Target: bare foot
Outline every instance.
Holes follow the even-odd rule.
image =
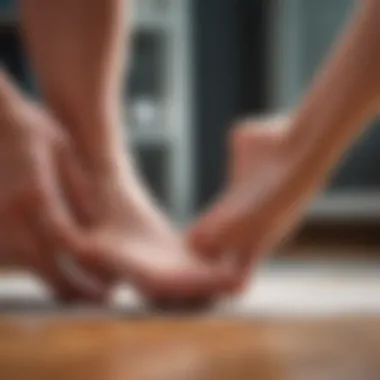
[[[210,265],[203,260],[190,253],[180,235],[169,223],[167,219],[153,203],[138,179],[136,174],[132,172],[125,174],[125,170],[120,178],[114,177],[106,179],[102,177],[97,181],[92,181],[96,185],[92,188],[98,197],[96,201],[96,217],[93,221],[86,251],[87,260],[92,266],[96,265],[121,280],[126,280],[132,283],[146,296],[153,299],[201,297],[218,293],[229,287],[233,277],[228,269],[218,264]]]
[[[233,132],[231,138],[231,152],[228,185],[220,198],[200,219],[189,232],[190,245],[205,256],[214,259],[231,254],[240,271],[240,286],[244,284],[262,253],[272,249],[294,226],[299,219],[307,202],[321,183],[321,179],[316,177],[311,167],[303,164],[299,157],[294,155],[287,141],[287,119],[280,118],[260,121],[247,121],[240,124]]]

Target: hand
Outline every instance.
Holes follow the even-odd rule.
[[[25,1],[22,6],[23,24],[27,32],[29,50],[47,102],[74,140],[91,183],[91,196],[95,196],[94,215],[86,221],[86,254],[82,257],[96,270],[103,277],[131,282],[146,295],[152,297],[174,296],[179,297],[198,296],[208,292],[213,294],[223,287],[228,275],[219,267],[207,265],[188,251],[179,233],[172,227],[167,219],[156,207],[137,178],[136,173],[128,168],[123,135],[125,127],[121,117],[120,84],[124,82],[124,58],[128,56],[125,47],[129,45],[129,32],[125,27],[129,23],[122,17],[128,14],[123,1],[101,1],[88,12],[81,2],[60,2],[60,7],[46,0],[43,9],[39,9],[32,1]],[[84,17],[69,17],[79,14]]]
[[[229,175],[227,187],[213,206],[205,212],[190,230],[188,235],[190,246],[197,252],[201,252],[202,256],[217,261],[231,254],[239,272],[236,290],[245,285],[251,273],[264,253],[276,246],[294,226],[301,216],[305,206],[316,188],[321,184],[320,178],[316,178],[310,165],[304,164],[295,147],[290,146],[287,139],[288,119],[279,119],[256,121],[249,120],[239,124],[233,131],[230,139],[231,149],[229,163]]]
[[[73,154],[67,139],[60,131],[57,124],[47,112],[21,97],[4,78],[0,78],[6,95],[0,119],[0,264],[18,266],[36,271],[61,297],[66,299],[75,298],[97,299],[103,297],[103,289],[91,282],[80,283],[68,278],[62,271],[57,262],[55,254],[63,251],[80,252],[80,230],[63,196],[65,185],[61,179],[64,172],[78,192],[81,187]]]

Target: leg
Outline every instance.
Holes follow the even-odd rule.
[[[129,44],[129,25],[124,16],[128,14],[123,0],[69,0],[53,2],[46,0],[24,0],[23,5],[23,21],[27,34],[28,45],[46,99],[63,124],[69,131],[80,152],[95,195],[96,216],[91,219],[92,253],[97,252],[96,258],[91,256],[92,265],[108,268],[118,278],[127,278],[135,282],[148,293],[186,293],[214,291],[224,286],[227,275],[218,267],[207,266],[191,257],[171,225],[150,199],[135,171],[129,152],[124,152],[120,111],[120,84],[123,80],[125,45]]]
[[[362,1],[336,51],[309,91],[298,109],[289,121],[247,121],[238,126],[233,133],[231,150],[230,179],[226,191],[211,209],[203,216],[190,233],[190,241],[194,248],[209,256],[222,256],[226,251],[233,252],[241,268],[242,283],[246,280],[247,274],[262,252],[272,249],[299,219],[310,198],[322,187],[332,168],[345,150],[364,127],[366,122],[378,112],[380,89],[380,43],[378,38],[380,21],[380,3],[375,0]]]

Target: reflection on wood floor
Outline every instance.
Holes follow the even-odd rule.
[[[252,288],[235,306],[231,306],[231,312],[189,317],[157,317],[135,307],[116,309],[67,308],[55,305],[43,295],[41,289],[23,275],[3,274],[0,283],[0,380],[256,380],[380,380],[380,263],[319,263],[297,264],[293,263],[263,269],[258,275]],[[121,302],[124,306],[126,299],[122,297]]]
[[[254,379],[277,380],[341,380],[378,380],[380,376],[380,317],[353,317],[330,319],[245,319],[220,319],[213,317],[195,318],[162,318],[142,319],[95,317],[90,318],[46,317],[36,316],[1,316],[0,321],[0,380],[43,380],[47,379],[94,380],[122,380],[126,379],[141,380],[250,380]]]

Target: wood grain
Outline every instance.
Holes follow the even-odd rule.
[[[341,380],[378,380],[380,376],[380,317],[367,317],[315,320],[277,319],[268,320],[260,319],[175,318],[146,318],[136,319],[109,317],[79,318],[36,316],[24,316],[20,317],[3,315],[0,319],[0,379],[9,380],[81,380],[85,379],[98,380],[238,380],[258,379],[273,380]]]

